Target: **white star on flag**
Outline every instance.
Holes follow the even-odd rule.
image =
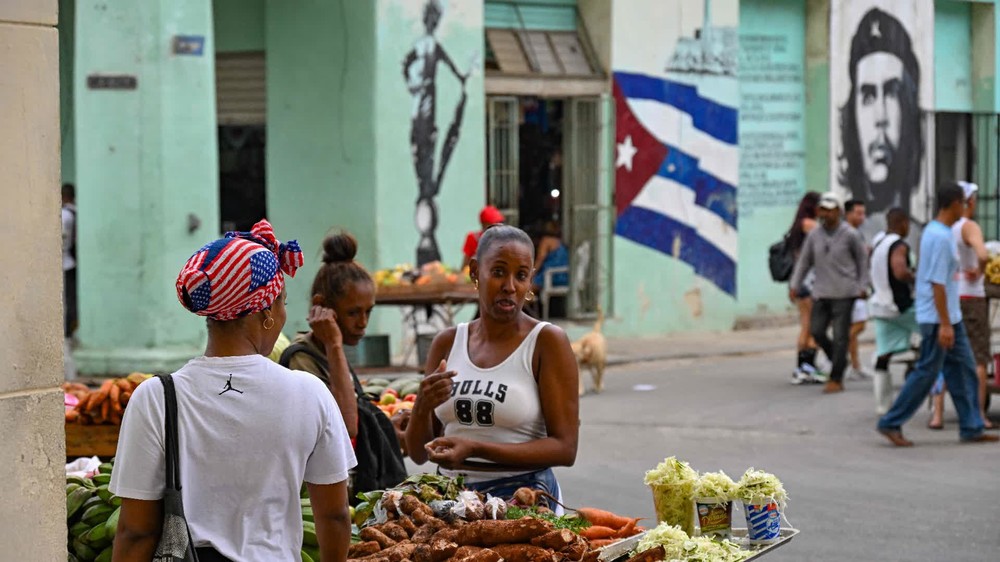
[[[638,151],[633,144],[631,134],[624,139],[623,143],[617,143],[617,155],[615,167],[625,166],[628,171],[632,172],[633,159]]]

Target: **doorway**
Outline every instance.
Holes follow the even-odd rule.
[[[604,127],[601,118],[602,104],[600,98],[550,98],[527,96],[488,96],[487,101],[487,199],[504,213],[508,223],[519,226],[531,236],[538,248],[546,238],[548,246],[555,247],[552,236],[562,242],[543,271],[552,270],[547,290],[542,276],[536,279],[540,295],[542,317],[585,319],[596,314],[603,276],[610,270],[601,264],[609,261],[600,237],[607,233],[597,225],[607,210],[602,193],[600,158]]]
[[[232,231],[249,231],[255,223],[267,216],[266,195],[266,170],[265,166],[266,138],[264,126],[218,126],[218,133],[220,188],[220,222],[223,232]]]

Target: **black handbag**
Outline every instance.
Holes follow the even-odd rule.
[[[357,494],[371,491],[391,488],[402,482],[408,476],[399,443],[391,420],[376,407],[366,396],[357,376],[349,365],[357,398],[358,420],[358,430],[355,451],[358,464],[354,472],[351,485],[350,503],[354,505],[359,501]],[[301,343],[294,343],[284,350],[278,363],[287,368],[293,355],[300,352],[307,354],[329,375],[329,366],[326,357]]]
[[[171,375],[157,375],[163,384],[165,401],[165,445],[166,467],[166,486],[163,499],[163,526],[161,536],[151,562],[200,562],[191,540],[190,530],[184,514],[181,493],[179,461],[177,406],[174,382]]]
[[[794,255],[789,243],[788,235],[781,237],[783,238],[769,247],[768,265],[772,279],[776,282],[787,282],[791,277],[795,263]]]

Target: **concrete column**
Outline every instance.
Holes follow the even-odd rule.
[[[179,306],[174,287],[175,277],[184,261],[202,244],[219,236],[217,140],[215,118],[212,4],[201,0],[79,0],[76,5],[75,48],[75,92],[78,202],[80,330],[81,347],[75,356],[83,373],[121,373],[136,370],[169,372],[200,351],[204,337],[204,323]],[[179,35],[201,37],[204,42],[201,52],[175,53],[174,40]],[[108,76],[117,77],[96,85],[90,82]]]
[[[63,406],[59,385],[62,379],[62,320],[61,231],[59,219],[59,57],[56,1],[13,0],[0,4],[0,64],[7,78],[0,83],[0,118],[5,125],[0,140],[0,196],[5,202],[0,231],[6,242],[0,252],[0,263],[4,264],[2,279],[6,294],[0,316],[0,355],[3,359],[0,377],[0,419],[5,424],[0,434],[0,463],[10,484],[0,498],[0,540],[5,560],[65,560],[66,554]]]

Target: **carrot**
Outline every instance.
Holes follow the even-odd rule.
[[[626,538],[637,534],[636,527],[639,518],[634,519],[630,519],[628,523],[623,528],[619,529],[615,536],[617,538]]]
[[[102,404],[108,397],[111,387],[114,386],[114,379],[107,379],[102,384],[98,390],[92,394],[88,406],[88,410],[93,410],[99,407],[103,407]]]
[[[109,399],[105,399],[101,406],[101,418],[106,421],[110,420],[111,408],[111,403]]]
[[[597,549],[605,547],[616,542],[619,539],[608,538],[610,539],[603,539],[591,540],[590,544],[592,548]]]
[[[130,392],[134,390],[135,386],[129,382],[126,378],[119,378],[115,380],[115,385],[123,392]]]
[[[592,525],[592,526],[581,530],[577,533],[581,536],[590,540],[610,539],[616,537],[617,530],[606,526]]]
[[[123,409],[120,403],[121,388],[116,384],[111,386],[109,393],[109,400],[112,408],[114,412],[121,413]]]
[[[592,525],[608,527],[616,530],[625,527],[633,519],[617,515],[608,511],[595,508],[581,508],[576,510],[578,515],[582,516],[586,520]]]
[[[120,401],[123,408],[127,405],[131,396],[132,392],[123,392],[120,397]]]

